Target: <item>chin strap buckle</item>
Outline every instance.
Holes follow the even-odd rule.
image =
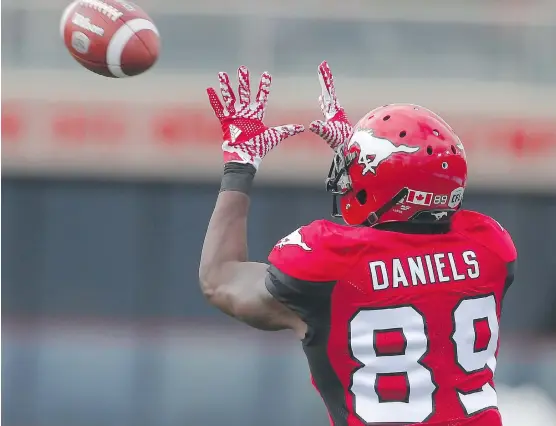
[[[372,226],[377,223],[381,216],[387,212],[391,209],[408,195],[409,189],[406,187],[401,190],[389,201],[376,211],[370,214],[367,219],[367,223]]]

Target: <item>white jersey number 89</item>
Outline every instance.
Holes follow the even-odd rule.
[[[366,423],[417,423],[426,421],[434,412],[434,393],[437,387],[433,379],[433,372],[421,362],[428,352],[428,339],[426,325],[423,315],[410,305],[401,307],[361,310],[355,315],[350,324],[350,347],[352,355],[362,366],[353,373],[350,390],[353,395],[355,413]],[[463,299],[453,312],[453,320],[454,328],[452,338],[458,363],[465,372],[472,373],[488,367],[494,372],[496,365],[496,352],[498,343],[499,327],[496,311],[496,302],[493,295],[483,297]],[[494,389],[487,383],[475,392],[466,394],[456,391],[460,402],[468,416],[488,408],[497,406],[497,397]],[[408,389],[406,401],[382,401],[376,386],[379,377],[404,374]],[[374,341],[376,331],[399,330],[403,335],[405,342],[403,354],[385,355],[377,353]],[[474,351],[475,332],[474,321],[486,318],[490,332],[490,339],[486,348],[480,351]]]

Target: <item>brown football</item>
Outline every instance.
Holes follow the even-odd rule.
[[[139,7],[133,3],[122,0],[76,0],[65,9],[61,19],[60,28],[62,37],[69,52],[81,65],[95,73],[108,77],[122,78],[140,74],[152,67],[158,58],[160,50],[160,41],[158,31],[151,18]]]

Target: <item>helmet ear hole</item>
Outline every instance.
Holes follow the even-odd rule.
[[[366,190],[361,190],[356,194],[356,198],[362,206],[363,205],[367,202],[367,194]]]

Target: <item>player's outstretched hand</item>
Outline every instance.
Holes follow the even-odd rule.
[[[224,142],[222,146],[225,163],[234,162],[253,165],[257,169],[265,155],[287,137],[295,135],[304,131],[304,125],[291,124],[267,128],[263,122],[271,84],[271,76],[267,71],[262,74],[257,94],[254,101],[251,101],[250,79],[248,69],[242,65],[238,70],[238,100],[231,86],[228,74],[222,71],[218,75],[223,104],[218,96],[215,89],[209,87],[207,91],[210,103],[221,124]]]
[[[327,62],[323,61],[318,68],[318,75],[321,87],[322,93],[319,97],[320,106],[324,116],[325,120],[316,120],[311,123],[310,130],[324,139],[331,148],[335,149],[348,139],[352,130],[352,126],[344,110],[341,106],[337,98],[334,83],[333,76]]]

